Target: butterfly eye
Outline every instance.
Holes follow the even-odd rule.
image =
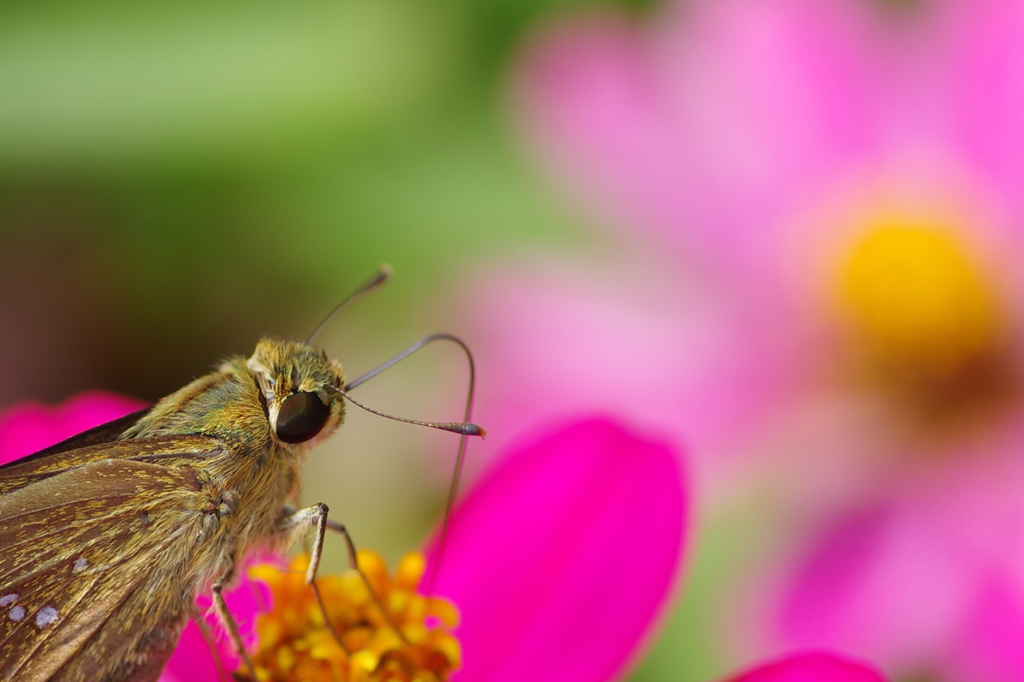
[[[283,442],[293,444],[305,442],[315,437],[322,429],[328,420],[330,411],[317,394],[306,392],[297,392],[287,397],[282,404],[277,417],[276,426],[277,437]]]

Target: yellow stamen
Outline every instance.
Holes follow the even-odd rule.
[[[930,414],[942,413],[943,418],[990,401],[993,396],[1004,392],[1003,378],[1009,373],[1004,365],[1007,330],[1005,314],[993,280],[955,231],[933,221],[886,215],[871,222],[864,234],[839,265],[836,290],[839,308],[862,359],[866,360],[874,376],[904,395],[910,395],[917,407]]]
[[[308,554],[297,555],[286,572],[274,566],[262,565],[250,569],[250,576],[267,584],[273,596],[273,610],[257,617],[258,648],[249,654],[260,682],[307,680],[314,682],[443,682],[461,664],[461,647],[448,630],[457,624],[457,612],[451,603],[436,597],[426,597],[416,591],[425,567],[425,559],[416,552],[402,558],[393,578],[382,558],[371,551],[359,550],[358,563],[401,634],[396,633],[377,606],[357,571],[316,578],[331,623],[346,647],[339,646],[329,629],[313,592],[304,579],[309,560]]]

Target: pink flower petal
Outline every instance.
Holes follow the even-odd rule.
[[[223,678],[219,676],[209,645],[205,642],[199,629],[193,622],[189,622],[185,629],[179,642],[166,667],[159,678],[159,682],[223,682]],[[227,670],[232,670],[226,662]],[[215,628],[212,632],[218,632]]]
[[[10,408],[0,416],[0,463],[4,463],[33,453],[86,430],[143,408],[146,404],[134,399],[100,391],[91,391],[78,394],[56,407],[34,402],[24,402]]]
[[[171,657],[161,677],[159,682],[175,682],[179,680],[191,682],[222,682],[210,648],[195,623],[189,622],[174,653]],[[269,590],[261,583],[250,581],[243,570],[243,579],[225,595],[229,610],[238,623],[243,640],[249,647],[255,640],[255,620],[258,613],[269,610],[270,604]],[[240,663],[218,618],[212,608],[212,598],[208,595],[201,595],[197,600],[200,612],[205,614],[205,620],[214,640],[221,663],[228,673],[236,669]]]
[[[889,67],[878,60],[876,18],[855,3],[826,3],[795,0],[766,3],[724,0],[717,2],[687,3],[660,33],[613,16],[583,17],[546,30],[526,53],[520,66],[517,91],[525,127],[538,153],[579,196],[591,214],[605,222],[609,213],[622,227],[649,229],[720,267],[748,276],[779,264],[765,255],[779,248],[778,231],[788,210],[839,168],[867,155],[881,145],[880,77]]]
[[[573,277],[563,268],[557,271],[536,266],[510,275],[493,268],[475,284],[469,317],[478,328],[476,336],[489,351],[479,359],[481,373],[510,379],[480,386],[477,415],[500,444],[542,423],[552,423],[571,414],[612,413],[692,446],[695,482],[702,489],[729,476],[739,462],[731,456],[748,444],[767,415],[775,412],[781,397],[795,392],[812,366],[807,349],[782,348],[774,342],[771,326],[729,312],[725,303],[709,301],[710,293],[688,291],[674,282],[624,281],[607,282],[597,275]],[[745,334],[735,333],[740,324],[748,326]]]
[[[782,660],[762,666],[732,679],[731,682],[885,682],[885,678],[876,670],[863,664],[851,661],[826,653],[805,653],[791,656]]]
[[[949,680],[984,680],[988,682],[1019,682],[1024,666],[1024,585],[1020,584],[1020,576],[1015,580],[1001,576],[990,578],[981,589],[973,612],[961,621],[963,634],[962,639],[950,648]]]
[[[974,591],[976,553],[960,551],[927,516],[921,519],[909,509],[899,506],[865,509],[829,527],[791,578],[788,591],[784,590],[778,630],[789,646],[832,647],[886,661],[901,669],[915,669],[947,651],[956,628],[969,607]]]
[[[605,681],[623,668],[662,606],[675,576],[684,534],[684,498],[678,455],[664,444],[642,440],[609,419],[593,419],[575,424],[517,449],[505,458],[468,494],[455,513],[437,593],[452,599],[461,610],[464,665],[455,678],[461,682],[522,680],[572,682]]]
[[[1024,144],[1024,127],[1020,123],[1024,114],[1024,62],[1021,58],[1021,46],[1024,41],[1024,6],[1013,0],[980,0],[967,3],[952,3],[950,39],[953,54],[949,66],[952,78],[951,97],[959,115],[960,135],[967,151],[999,183],[1007,198],[1015,201],[1019,210],[1022,206],[1018,190],[1024,180],[1024,156],[1020,152]]]

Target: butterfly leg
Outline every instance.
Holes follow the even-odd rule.
[[[237,622],[231,614],[222,593],[224,584],[230,581],[233,569],[222,578],[214,583],[211,588],[213,596],[213,602],[214,608],[222,624],[226,630],[233,647],[236,653],[242,661],[250,678],[254,682],[258,679],[251,661],[248,656],[240,634]]]
[[[278,521],[278,530],[284,532],[290,532],[307,524],[316,525],[317,531],[311,552],[310,562],[306,574],[305,583],[309,585],[313,592],[328,630],[332,637],[342,650],[351,656],[351,652],[345,644],[329,618],[324,600],[315,579],[322,553],[324,534],[323,526],[326,521],[329,510],[326,504],[319,503],[311,507],[298,510],[292,507],[284,507],[284,516]]]
[[[365,574],[359,566],[355,546],[350,534],[344,525],[328,519],[328,507],[322,502],[305,509],[297,510],[291,507],[284,507],[285,515],[282,520],[282,528],[288,528],[305,522],[315,525],[316,533],[310,553],[311,557],[306,576],[306,582],[313,590],[326,621],[330,624],[315,578],[321,557],[326,531],[330,530],[340,533],[345,540],[350,568],[358,573],[372,598],[388,624],[403,642],[409,643],[405,635],[398,627]],[[340,646],[345,649],[331,625],[331,630]]]
[[[213,634],[208,624],[195,603],[193,603],[191,616],[209,650],[214,662],[218,679],[230,682],[230,678],[227,673],[221,656],[214,639]]]

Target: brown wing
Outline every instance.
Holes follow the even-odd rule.
[[[41,680],[154,679],[175,642],[196,588],[183,579],[190,575],[186,564],[209,516],[212,493],[192,468],[125,459],[129,451],[140,457],[197,456],[200,444],[208,457],[221,448],[221,442],[207,437],[167,437],[81,448],[57,458],[40,458],[0,471],[0,484],[18,482],[0,495],[0,679]],[[75,463],[69,468],[51,460],[62,459],[65,465],[69,456]],[[107,458],[101,460],[93,450],[106,450]]]
[[[189,460],[206,458],[212,450],[223,448],[222,442],[209,436],[195,435],[168,435],[101,443],[70,450],[61,449],[65,442],[0,467],[0,495],[89,463],[109,459],[129,459],[137,461],[176,465],[188,464]],[[86,432],[74,437],[74,441],[87,436],[92,432]]]

